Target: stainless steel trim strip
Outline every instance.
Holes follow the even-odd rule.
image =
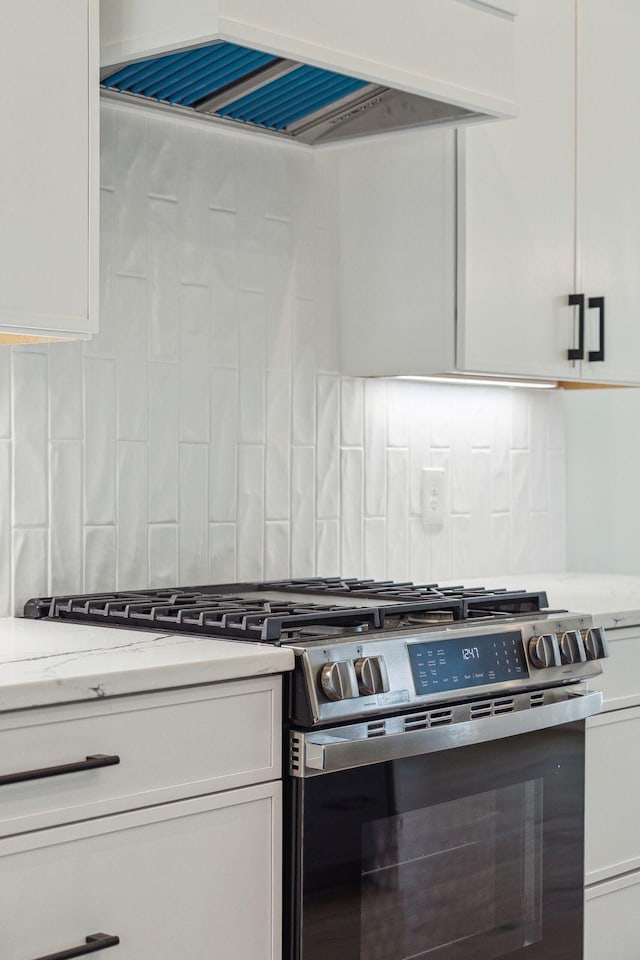
[[[237,83],[231,88],[221,93],[214,94],[196,106],[195,110],[201,113],[212,114],[238,99],[267,85],[280,77],[292,72],[300,66],[299,62],[288,60],[281,60],[263,68],[248,79]]]
[[[299,769],[290,771],[294,777],[307,777],[477,744],[527,733],[585,719],[600,712],[603,704],[603,695],[599,692],[566,695],[566,699],[546,705],[485,718],[454,723],[450,725],[422,730],[387,734],[369,739],[363,737],[357,726],[350,730],[346,727],[294,735],[300,751]]]

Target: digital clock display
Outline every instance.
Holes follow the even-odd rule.
[[[522,636],[519,630],[463,638],[448,638],[443,640],[407,645],[417,696],[521,679],[529,676],[524,654]]]

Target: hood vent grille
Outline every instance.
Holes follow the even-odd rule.
[[[289,60],[224,41],[217,41],[203,46],[131,63],[118,68],[108,67],[103,71],[102,88],[110,95],[171,109],[195,111],[210,119],[242,125],[250,129],[301,141],[308,144],[335,141],[428,124],[450,122],[475,115],[459,107],[392,89],[343,74]]]

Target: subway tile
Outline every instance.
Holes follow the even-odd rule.
[[[148,461],[148,518],[151,523],[174,523],[178,521],[178,478],[179,432],[178,426],[179,410],[179,367],[174,363],[150,362],[149,367],[149,438]]]
[[[82,343],[50,343],[48,354],[49,412],[49,439],[54,440],[81,440],[83,420],[82,399]]]
[[[315,221],[317,225],[332,230],[336,229],[339,213],[339,186],[338,151],[317,151],[314,155],[314,174],[316,187],[315,194],[316,205],[315,212]]]
[[[115,361],[97,358],[85,357],[83,361],[84,403],[84,522],[91,525],[104,524],[114,524],[116,520],[116,474],[115,470],[116,450],[116,377],[117,371]]]
[[[387,495],[386,476],[387,461],[386,456],[386,383],[381,380],[365,381],[364,394],[364,432],[365,444],[364,448],[365,468],[365,507],[367,516],[385,516]]]
[[[430,532],[434,529],[423,524],[420,517],[409,517],[409,545],[410,579],[416,583],[429,583],[433,579],[431,569]]]
[[[457,391],[469,390],[473,388],[439,384],[430,384],[425,386],[429,393],[433,412],[431,420],[431,449],[444,448],[449,448],[457,431],[454,427],[454,419],[453,412],[456,401]],[[460,423],[455,420],[455,426],[459,427]]]
[[[211,260],[209,242],[209,192],[207,182],[211,162],[209,141],[198,127],[185,125],[180,132],[180,178],[178,210],[179,247],[178,252],[179,278],[182,283],[206,285],[211,281]]]
[[[12,486],[13,496],[12,519],[14,526],[45,527],[48,521],[48,499],[47,486],[48,478],[47,445],[48,423],[47,372],[47,355],[14,352],[12,356],[12,384],[13,482]]]
[[[315,238],[315,269],[316,283],[315,298],[318,314],[322,321],[318,324],[317,341],[318,372],[338,374],[341,366],[340,345],[340,265],[338,245],[335,240],[338,229],[337,221],[333,227],[317,227]]]
[[[363,450],[355,448],[342,448],[340,457],[341,469],[341,546],[342,574],[346,576],[361,576],[363,567],[363,522],[364,518],[363,487]]]
[[[552,395],[544,394],[548,397],[547,418],[547,424],[548,446],[549,450],[564,450],[565,446],[565,422],[562,391],[551,391]]]
[[[209,211],[209,242],[211,262],[211,312],[212,316],[211,357],[213,365],[221,367],[226,366],[237,367],[239,363],[239,346],[237,304],[237,264],[236,241],[237,229],[235,213],[226,211],[213,210]]]
[[[259,579],[263,578],[264,536],[264,448],[259,445],[238,445],[238,520],[237,527],[238,575],[241,580],[254,578]]]
[[[202,130],[203,140],[203,145],[206,157],[206,169],[205,173],[209,206],[216,209],[234,211],[236,207],[236,144],[238,139],[236,134],[223,135],[208,129]]]
[[[238,580],[237,567],[237,529],[235,523],[210,523],[209,528],[209,555],[210,559],[209,572],[209,579],[211,583],[234,582]]]
[[[292,413],[292,444],[297,445],[309,445],[315,443],[316,359],[316,324],[315,303],[298,300],[295,305],[293,325]]]
[[[264,295],[242,291],[238,295],[238,314],[240,341],[239,394],[238,443],[265,443],[266,340],[266,320]]]
[[[291,463],[291,576],[296,577],[312,576],[315,568],[315,449],[311,447],[293,447]]]
[[[81,441],[67,442],[51,442],[50,451],[50,504],[51,516],[49,532],[49,589],[52,594],[66,594],[80,589],[83,581],[82,552],[83,548],[83,528],[81,507],[82,499],[82,468],[83,454]]]
[[[409,407],[410,385],[397,381],[388,383],[387,396],[387,444],[391,447],[409,447]]]
[[[326,519],[316,521],[316,562],[315,575],[320,576],[335,576],[340,575],[342,568],[340,560],[340,521],[336,519]]]
[[[236,180],[237,188],[236,207],[238,231],[237,236],[237,255],[238,289],[262,292],[266,291],[265,220],[265,197],[263,152],[259,143],[248,139],[244,143],[239,137],[236,143]]]
[[[154,360],[177,360],[179,356],[179,340],[178,211],[175,203],[152,198],[148,200],[149,236],[148,274],[149,278],[148,312],[149,334],[149,359]]]
[[[549,505],[548,435],[547,425],[549,421],[549,398],[546,391],[541,391],[542,395],[533,397],[530,407],[530,467],[531,473],[530,482],[531,498],[530,505],[533,512],[542,513],[547,512]]]
[[[295,293],[298,298],[315,300],[317,292],[316,254],[315,195],[314,159],[312,151],[299,151],[295,154],[291,154],[292,205],[292,233],[294,264]]]
[[[409,551],[408,528],[409,500],[408,475],[408,450],[399,448],[389,448],[387,452],[387,475],[388,479],[387,496],[387,536],[386,567],[389,578],[396,580],[406,580],[409,574]]]
[[[485,564],[486,574],[498,576],[502,575],[507,571],[511,572],[511,522],[510,513],[492,513],[490,520],[490,538],[487,546]]]
[[[459,576],[458,572],[453,568],[452,553],[452,537],[451,520],[449,516],[442,526],[430,527],[428,534],[430,557],[429,567],[430,571],[429,579],[438,582],[443,582]]]
[[[148,554],[147,493],[148,489],[147,468],[147,443],[120,441],[117,445],[117,540],[116,575],[118,589],[141,589],[148,585],[149,579]]]
[[[341,384],[341,445],[346,446],[362,446],[364,441],[364,380],[343,378]]]
[[[104,592],[116,589],[116,527],[109,526],[84,526],[84,591],[88,593]]]
[[[124,111],[117,112],[116,123],[116,165],[115,194],[117,205],[116,270],[121,275],[144,277],[147,272],[147,163],[148,155],[146,143],[147,118],[144,112]]]
[[[566,463],[564,449],[554,449],[549,452],[550,497],[549,514],[549,527],[550,531],[548,567],[543,567],[552,571],[562,571],[566,569]]]
[[[511,449],[520,450],[528,449],[530,445],[530,409],[532,401],[531,391],[523,389],[511,390]]]
[[[213,369],[211,373],[210,412],[210,461],[209,484],[209,518],[213,521],[236,521],[237,484],[237,435],[238,373],[233,369]]]
[[[182,285],[180,297],[181,357],[180,366],[180,440],[188,442],[200,442],[207,443],[209,439],[209,374],[208,363],[210,347],[209,341],[210,323],[210,300],[208,288]]]
[[[269,579],[287,579],[290,575],[290,524],[286,521],[266,521],[264,532],[264,578]]]
[[[316,511],[318,518],[338,518],[340,511],[340,478],[339,467],[341,390],[339,378],[320,374],[317,378],[317,430],[316,453]],[[342,396],[344,402],[344,382]]]
[[[452,564],[454,576],[463,579],[473,575],[474,571],[473,556],[473,542],[471,517],[466,515],[455,515],[450,518],[451,534]]]
[[[286,371],[269,370],[266,377],[266,440],[265,463],[265,515],[268,520],[288,520],[290,512],[290,426],[291,392],[289,375]]]
[[[293,265],[291,243],[291,228],[289,223],[275,220],[268,220],[265,224],[265,233],[267,276],[266,284],[267,302],[267,362],[269,369],[289,370],[291,366],[292,344],[292,322],[294,298],[294,290]]]
[[[528,450],[522,449],[514,449],[511,453],[511,539],[510,572],[518,573],[530,571],[529,558],[531,527],[530,502],[530,458]]]
[[[290,220],[292,216],[291,161],[291,150],[277,143],[270,143],[262,149],[263,159],[264,193],[264,209],[266,217],[281,220]]]
[[[148,179],[148,195],[174,200],[179,198],[181,185],[180,168],[181,161],[179,141],[175,134],[175,127],[171,120],[160,117],[147,117]]]
[[[178,586],[180,582],[178,564],[178,553],[179,531],[177,524],[152,524],[148,528],[148,552],[149,586],[156,588]]]
[[[100,186],[114,190],[117,178],[116,156],[117,140],[117,122],[118,112],[116,108],[111,105],[103,103],[100,109]]]
[[[12,562],[11,491],[12,487],[11,476],[11,461],[12,453],[10,440],[0,439],[0,617],[6,617],[12,614],[11,578]]]
[[[387,547],[386,540],[387,522],[385,517],[374,518],[367,516],[364,520],[364,577],[379,580],[387,579]]]
[[[205,582],[209,567],[208,542],[208,447],[202,444],[182,443],[180,447],[179,460],[179,570],[180,582],[184,584],[196,584]]]
[[[39,528],[26,528],[14,527],[12,537],[12,611],[15,616],[22,616],[25,602],[29,599],[48,595],[48,555],[47,530]]]
[[[147,324],[147,282],[141,278],[119,277],[117,283],[117,435],[120,440],[146,441],[148,437],[148,417]]]

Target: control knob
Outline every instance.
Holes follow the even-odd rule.
[[[320,676],[320,687],[329,700],[338,701],[359,697],[358,683],[354,666],[351,661],[336,661],[323,665]]]
[[[386,667],[382,657],[372,656],[367,656],[355,660],[355,669],[360,693],[364,696],[372,695],[389,690],[389,685]]]
[[[593,627],[583,631],[582,635],[586,656],[590,660],[606,658],[609,656],[607,636],[603,627]]]
[[[528,648],[530,660],[533,666],[540,669],[549,667],[560,666],[561,660],[557,637],[555,634],[533,636],[529,641]]]
[[[560,650],[562,663],[567,664],[581,662],[585,662],[587,658],[582,636],[580,631],[574,630],[563,633],[560,642]]]

